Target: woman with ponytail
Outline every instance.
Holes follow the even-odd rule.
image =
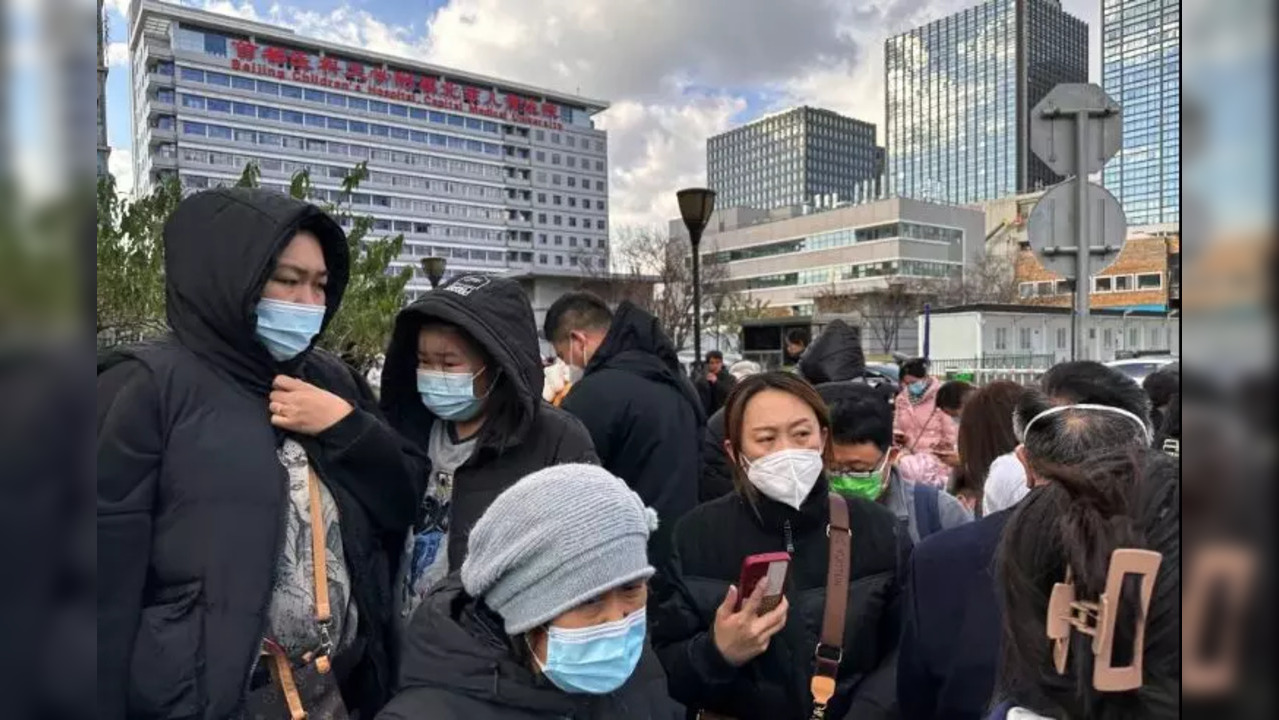
[[[1132,447],[1112,450],[1074,465],[1033,462],[1029,470],[1041,483],[1022,503],[1009,521],[1000,546],[997,568],[1004,612],[1001,667],[996,696],[998,706],[992,718],[1015,720],[1094,720],[1179,717],[1180,692],[1180,507],[1178,467],[1170,457],[1149,449]],[[1094,639],[1110,636],[1110,652],[1093,653]]]

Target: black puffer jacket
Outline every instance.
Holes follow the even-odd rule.
[[[668,581],[675,587],[672,595],[651,617],[653,644],[667,673],[673,698],[691,708],[727,715],[738,720],[785,720],[811,717],[810,680],[823,617],[829,550],[826,528],[829,516],[827,483],[823,478],[798,511],[761,496],[757,501],[758,512],[737,492],[703,505],[684,517],[675,529]],[[867,500],[849,499],[853,545],[843,653],[835,695],[828,707],[827,718],[895,718],[895,661],[901,625],[899,559],[905,555],[895,519],[888,510]],[[716,648],[711,635],[715,614],[731,584],[738,584],[742,562],[748,555],[788,550],[787,527],[792,539],[792,567],[785,593],[790,605],[786,627],[772,638],[768,651],[737,669],[728,664]]]
[[[709,417],[703,434],[702,455],[703,466],[699,494],[699,502],[707,502],[732,492],[734,487],[732,466],[723,446],[726,434],[725,427],[725,412],[723,407]]]
[[[607,336],[586,367],[584,377],[570,390],[561,407],[581,419],[589,431],[603,467],[625,480],[647,505],[656,510],[661,524],[650,541],[650,554],[655,560],[664,556],[667,539],[677,519],[697,504],[700,473],[700,447],[705,419],[698,396],[682,370],[675,351],[655,317],[627,302],[620,303]]]
[[[527,654],[512,643],[521,642],[506,635],[500,618],[481,603],[466,595],[455,575],[432,593],[414,615],[405,651],[399,693],[378,716],[378,720],[520,720],[531,718],[586,720],[676,720],[683,717],[683,710],[669,698],[663,670],[648,646],[631,678],[616,692],[601,696],[565,693],[531,670]]]
[[[172,337],[108,356],[100,363],[98,383],[98,708],[101,718],[227,718],[237,713],[264,630],[284,528],[288,475],[275,454],[284,434],[270,426],[267,395],[277,373],[296,376],[346,399],[357,409],[317,437],[295,436],[337,503],[345,557],[360,618],[356,649],[335,658],[335,671],[349,708],[369,713],[387,700],[394,677],[390,639],[390,565],[410,523],[422,470],[395,432],[382,421],[366,383],[331,354],[312,349],[287,363],[276,363],[254,333],[254,308],[278,255],[299,228],[313,231],[322,243],[328,271],[326,324],[338,308],[348,277],[348,247],[341,229],[317,208],[270,191],[238,189],[203,192],[183,202],[165,227],[167,311]]]
[[[473,275],[460,277],[438,290],[429,293],[399,313],[386,357],[382,378],[381,403],[390,423],[426,454],[431,428],[437,419],[423,404],[416,385],[418,335],[423,323],[431,318],[458,326],[474,339],[498,367],[490,368],[496,378],[485,407],[486,418],[474,454],[454,474],[449,523],[449,571],[460,570],[471,529],[498,494],[526,475],[549,466],[566,463],[598,463],[587,431],[575,417],[544,402],[541,395],[544,377],[533,315],[528,298],[514,280]]]
[[[799,373],[813,385],[829,382],[849,380],[861,376],[866,368],[865,359],[861,343],[860,331],[837,319],[829,323],[803,354],[798,364]]]

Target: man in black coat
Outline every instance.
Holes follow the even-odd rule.
[[[626,301],[613,314],[601,298],[587,292],[572,292],[560,297],[547,311],[543,332],[561,360],[570,366],[573,386],[561,406],[585,423],[603,467],[625,480],[647,505],[655,509],[661,523],[649,546],[653,558],[665,558],[666,542],[676,520],[697,504],[700,469],[700,446],[705,418],[698,395],[683,372],[674,348],[653,316]]]
[[[695,385],[702,403],[705,414],[709,417],[723,406],[737,381],[724,365],[723,353],[716,351],[710,351],[705,356],[706,364],[704,376],[698,377]]]

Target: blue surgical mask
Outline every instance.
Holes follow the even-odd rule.
[[[293,358],[308,348],[322,327],[326,309],[325,305],[312,305],[262,298],[257,305],[255,334],[277,361],[285,361]]]
[[[565,692],[601,695],[613,692],[623,685],[635,670],[642,653],[646,630],[646,611],[642,608],[618,621],[581,629],[547,628],[547,662],[537,661],[541,670],[550,681]]]
[[[920,397],[925,393],[928,387],[928,383],[927,380],[918,380],[908,384],[908,390],[913,397]]]
[[[443,420],[464,422],[472,419],[477,415],[483,404],[483,398],[476,397],[474,393],[474,380],[482,371],[475,373],[456,373],[422,370],[417,370],[417,387],[423,403],[432,413]]]

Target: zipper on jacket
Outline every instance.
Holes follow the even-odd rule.
[[[794,549],[792,531],[791,525],[789,520],[786,520],[783,527],[786,546],[786,551],[793,555],[795,551]]]

